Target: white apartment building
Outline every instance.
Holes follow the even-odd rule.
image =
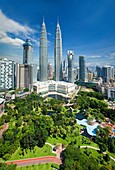
[[[1,58],[0,61],[0,91],[9,89],[13,89],[14,87],[14,61],[10,60],[6,58]]]

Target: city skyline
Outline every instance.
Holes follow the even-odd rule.
[[[85,56],[87,66],[100,65],[113,65],[115,62],[115,25],[114,21],[115,11],[115,1],[113,0],[106,2],[104,0],[92,2],[91,0],[81,1],[76,1],[74,0],[67,2],[65,0],[61,1],[45,1],[47,0],[39,1],[35,0],[34,2],[25,0],[24,3],[22,0],[18,1],[1,0],[0,5],[0,58],[7,57],[15,61],[22,63],[23,59],[23,45],[28,37],[34,46],[33,49],[33,55],[34,63],[39,63],[39,50],[40,30],[43,18],[43,15],[46,24],[48,35],[48,56],[49,62],[53,63],[54,59],[54,49],[55,33],[55,29],[58,19],[61,26],[62,36],[63,42],[62,46],[63,61],[67,56],[67,51],[71,49],[74,51],[74,56],[75,66],[79,64],[78,60],[80,55]]]

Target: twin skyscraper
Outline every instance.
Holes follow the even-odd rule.
[[[44,22],[43,20],[42,27],[40,37],[40,44],[39,57],[39,61],[40,77],[40,81],[47,81],[48,77],[48,68],[47,70],[48,62],[48,47],[47,34],[46,27]],[[62,42],[61,31],[60,27],[59,22],[57,24],[55,40],[54,51],[54,66],[55,70],[54,71],[55,77],[55,81],[61,81],[62,79]]]

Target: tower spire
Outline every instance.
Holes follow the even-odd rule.
[[[57,27],[60,27],[59,22],[59,17],[57,17]]]
[[[43,21],[42,25],[45,25],[44,19],[44,15],[43,17]]]

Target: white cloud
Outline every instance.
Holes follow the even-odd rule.
[[[98,57],[98,59],[103,57],[101,56],[86,56],[89,58],[93,59],[97,59]]]
[[[52,36],[52,35],[49,31],[47,34],[48,36]]]
[[[16,54],[12,54],[10,55],[6,55],[2,56],[4,55],[0,56],[0,58],[6,58],[11,60],[15,62],[16,63],[22,63],[22,57],[20,56],[14,55]]]
[[[115,60],[115,52],[111,53],[110,52],[110,56],[114,58]]]
[[[26,38],[28,37],[31,36],[29,35],[35,33],[35,30],[25,25],[23,25],[11,19],[4,15],[2,11],[0,9],[0,43],[4,43],[11,44],[17,46],[19,46],[23,44],[24,42],[21,38],[20,40],[20,35],[24,35],[22,36]],[[8,34],[10,33],[14,35],[14,38],[13,38]]]
[[[4,15],[2,11],[0,9],[0,30],[5,31],[3,32],[15,33],[17,35],[20,33],[18,32],[22,32],[28,35],[28,34],[33,33],[36,31],[32,29],[25,25],[26,26],[24,26],[17,22],[11,19]]]
[[[0,41],[2,43],[11,44],[16,46],[20,46],[25,43],[24,42],[24,41],[18,38],[12,39],[11,37],[5,36],[7,37],[3,37]]]

